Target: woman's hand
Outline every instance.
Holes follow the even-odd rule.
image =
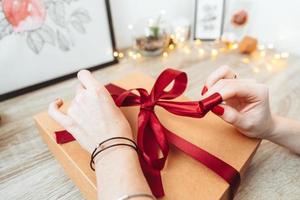
[[[231,124],[242,133],[250,137],[263,138],[267,139],[274,128],[274,121],[271,114],[269,104],[269,94],[268,89],[265,85],[257,83],[255,80],[249,79],[235,79],[236,75],[228,66],[222,66],[212,73],[208,78],[203,89],[203,95],[206,97],[216,92],[218,92],[222,97],[225,103],[220,105],[224,110],[223,114],[220,117],[227,122]]]
[[[62,113],[59,109],[63,104],[62,100],[57,100],[49,105],[49,113],[51,117],[63,126],[66,130],[72,134],[84,149],[91,153],[99,143],[109,138],[121,136],[132,139],[132,133],[128,122],[120,110],[115,104],[107,90],[93,77],[89,71],[83,70],[78,73],[78,78],[81,83],[77,88],[75,97],[68,108],[67,114]],[[98,191],[98,199],[116,199],[128,194],[152,194],[143,175],[136,152],[131,148],[124,146],[119,147],[106,150],[109,154],[98,156],[102,158],[95,161],[95,167]]]
[[[118,136],[125,137],[132,139],[132,133],[129,124],[120,110],[116,105],[108,92],[103,85],[102,85],[92,76],[90,72],[86,70],[83,70],[78,73],[78,78],[81,83],[77,88],[75,97],[68,108],[67,114],[65,114],[58,109],[63,105],[63,101],[59,99],[49,105],[49,115],[68,131],[72,134],[84,149],[91,153],[99,143],[109,138]]]

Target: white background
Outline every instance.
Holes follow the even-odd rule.
[[[227,14],[232,12],[237,7],[248,7],[250,11],[249,27],[247,28],[248,34],[257,37],[263,43],[272,43],[281,50],[285,50],[300,55],[300,5],[300,1],[296,0],[226,0]],[[118,48],[129,47],[132,43],[132,39],[127,27],[130,24],[134,24],[142,18],[147,17],[155,16],[162,10],[166,11],[165,17],[171,21],[175,20],[180,16],[186,17],[193,25],[194,15],[194,0],[111,0],[112,13],[114,22],[114,27],[116,38]]]

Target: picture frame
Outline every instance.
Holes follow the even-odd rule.
[[[38,13],[49,12],[44,22],[48,25],[43,24],[40,28],[23,32],[19,32],[20,28],[26,29],[33,28],[35,24],[29,21],[29,25],[25,26],[17,27],[13,20],[11,22],[7,17],[6,30],[3,30],[3,25],[5,6],[0,9],[0,52],[6,49],[6,53],[0,53],[0,73],[2,77],[0,80],[0,102],[10,98],[57,83],[76,76],[77,72],[82,69],[96,70],[119,62],[112,52],[116,51],[114,33],[109,0],[93,0],[88,4],[84,4],[84,2],[67,0],[58,2],[58,1],[47,0],[48,4],[43,7]],[[72,34],[68,35],[63,26],[68,25]],[[60,19],[68,14],[68,24]],[[38,9],[41,4],[33,4],[33,9]],[[55,7],[56,11],[51,13],[50,6]],[[38,0],[34,0],[30,3],[36,3]],[[34,23],[39,22],[36,19]],[[45,25],[45,30],[42,29]],[[73,44],[71,44],[73,38]]]
[[[194,39],[200,39],[204,41],[214,41],[212,40],[220,39],[222,35],[224,27],[225,9],[225,0],[195,0],[195,5],[194,26]]]

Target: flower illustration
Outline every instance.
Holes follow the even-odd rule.
[[[0,44],[2,39],[8,36],[20,35],[25,38],[27,45],[32,52],[38,55],[47,44],[58,48],[62,51],[70,51],[75,44],[75,33],[84,34],[87,32],[85,25],[91,21],[91,17],[86,9],[80,7],[70,11],[71,7],[70,5],[81,0],[5,0],[0,1]],[[71,8],[74,8],[73,4]]]
[[[41,0],[3,0],[2,4],[3,10],[3,12],[7,20],[11,25],[12,26],[14,31],[17,32],[21,32],[33,30],[40,28],[43,24],[45,20],[46,15],[46,11],[43,2],[41,2]]]

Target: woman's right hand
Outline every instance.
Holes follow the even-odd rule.
[[[269,100],[269,94],[268,89],[265,85],[257,83],[254,79],[235,79],[236,75],[228,66],[222,66],[210,74],[206,81],[203,91],[203,96],[207,97],[212,94],[218,92],[222,96],[224,103],[220,105],[224,110],[223,114],[219,116],[227,122],[231,124],[242,133],[250,137],[269,139],[268,138],[274,128],[274,121],[270,111]]]

